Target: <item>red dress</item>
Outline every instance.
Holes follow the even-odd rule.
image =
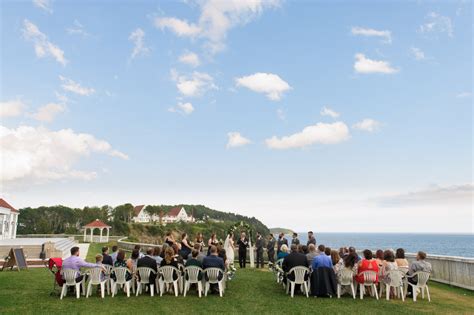
[[[376,260],[370,260],[362,259],[361,264],[358,269],[358,272],[359,274],[365,271],[374,271],[376,274],[376,280],[378,283],[378,276],[379,268]],[[363,275],[359,275],[357,276],[356,277],[356,281],[359,283],[364,283],[364,279]]]

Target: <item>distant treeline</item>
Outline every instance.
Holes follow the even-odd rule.
[[[36,208],[26,208],[20,209],[18,234],[57,234],[64,233],[71,234],[80,233],[81,227],[98,218],[112,226],[111,234],[116,235],[129,235],[133,216],[133,212],[134,206],[129,203],[114,207],[106,206],[96,207],[72,208],[60,205],[48,207],[44,206]],[[204,223],[209,222],[221,221],[226,226],[241,221],[248,223],[252,228],[253,232],[258,231],[265,234],[270,231],[263,223],[254,217],[251,218],[233,213],[222,212],[208,208],[202,205],[182,205],[190,216],[192,213],[196,219]],[[159,215],[161,212],[166,214],[169,210],[176,206],[166,205],[161,205],[157,206],[147,206],[146,209],[149,213]],[[164,231],[166,227],[157,227],[156,231]],[[159,226],[159,222],[154,222],[150,224]]]

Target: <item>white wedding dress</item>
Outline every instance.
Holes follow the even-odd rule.
[[[224,248],[226,252],[227,263],[231,266],[234,262],[234,246],[232,238],[229,237],[229,234],[226,239],[224,244]]]

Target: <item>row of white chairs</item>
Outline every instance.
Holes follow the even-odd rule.
[[[176,297],[180,294],[186,295],[192,284],[195,284],[200,298],[203,292],[206,297],[212,284],[218,285],[220,297],[222,297],[225,289],[226,281],[226,275],[220,268],[207,268],[204,270],[197,266],[182,267],[181,270],[173,266],[166,266],[160,267],[156,273],[152,268],[144,267],[139,267],[130,272],[128,268],[122,267],[113,267],[104,264],[106,270],[105,274],[102,268],[91,268],[85,272],[82,281],[76,283],[77,271],[70,269],[63,269],[61,272],[63,276],[64,282],[60,297],[61,300],[67,293],[67,288],[73,286],[76,292],[76,297],[79,298],[81,289],[84,294],[88,297],[92,294],[92,286],[100,286],[101,293],[101,297],[105,298],[105,290],[114,297],[117,293],[119,287],[130,297],[131,289],[137,296],[142,293],[144,287],[149,286],[150,295],[154,296],[155,290],[161,296],[167,291],[173,290]],[[151,281],[151,274],[157,274],[155,281]],[[88,278],[87,290],[85,290],[86,286],[86,274]],[[131,276],[127,277],[127,274],[131,274]]]
[[[364,278],[364,282],[359,284],[360,299],[363,299],[366,287],[371,288],[370,292],[377,300],[382,296],[384,289],[386,292],[386,300],[390,299],[391,288],[393,288],[396,295],[404,301],[408,290],[408,286],[411,286],[413,290],[413,301],[416,302],[419,291],[423,299],[425,290],[426,290],[428,301],[431,301],[430,296],[429,289],[427,284],[430,276],[429,272],[418,271],[412,275],[407,275],[408,269],[403,267],[396,270],[389,271],[385,274],[380,273],[379,280],[382,279],[382,274],[388,281],[379,281],[380,291],[377,293],[377,273],[373,271],[365,271],[358,274]],[[291,269],[287,274],[294,274],[294,280],[287,279],[286,292],[291,294],[292,298],[294,295],[294,289],[297,284],[300,285],[304,294],[309,298],[309,293],[311,274],[311,269],[303,266],[299,266]],[[356,288],[357,283],[354,279],[354,274],[352,270],[342,269],[337,277],[337,295],[340,299],[342,287],[350,287],[353,298],[356,298]],[[275,265],[274,269],[278,283],[283,283],[283,279],[286,275],[281,266],[283,260],[279,260]],[[418,282],[412,283],[407,280],[410,278],[416,278]]]

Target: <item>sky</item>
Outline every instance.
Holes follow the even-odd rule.
[[[472,47],[472,3],[468,1],[301,1],[265,0],[110,1],[1,1],[0,195],[16,208],[61,204],[74,207],[131,204],[197,204],[258,218],[268,226],[320,232],[408,232],[473,233],[473,218]]]

